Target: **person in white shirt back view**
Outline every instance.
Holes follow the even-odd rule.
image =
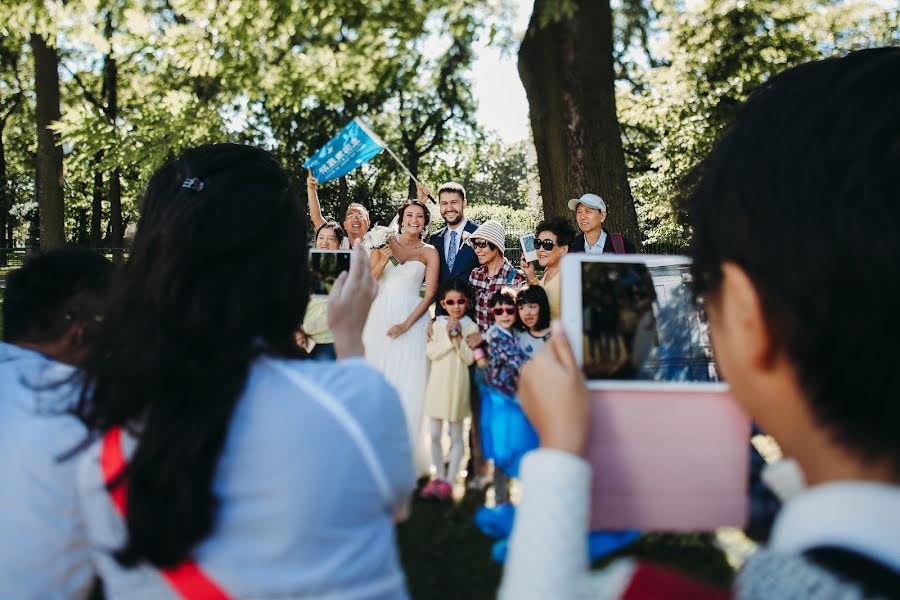
[[[305,361],[295,341],[309,299],[307,225],[300,201],[274,156],[262,149],[234,144],[212,144],[191,149],[156,172],[149,183],[132,249],[94,349],[84,363],[84,387],[76,413],[100,439],[79,456],[78,492],[94,557],[107,598],[407,598],[393,525],[403,515],[415,481],[406,418],[395,390],[363,360],[361,331],[376,288],[360,243],[352,251],[350,271],[336,278],[329,300],[328,317],[338,361]]]
[[[9,275],[3,307],[4,341],[0,347],[0,507],[0,597],[27,600],[84,598],[90,590],[93,573],[84,524],[77,507],[75,462],[63,458],[86,440],[87,431],[76,418],[66,413],[75,402],[76,389],[71,380],[75,372],[70,365],[78,365],[98,323],[100,302],[108,284],[112,265],[102,256],[82,248],[63,248],[36,258]]]

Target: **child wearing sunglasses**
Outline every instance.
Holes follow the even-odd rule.
[[[511,463],[504,459],[517,455],[507,443],[511,438],[506,417],[509,410],[516,411],[518,403],[515,398],[518,386],[519,370],[529,357],[519,345],[519,332],[520,324],[515,293],[511,288],[504,288],[491,297],[489,308],[493,323],[486,335],[489,345],[489,366],[485,373],[486,388],[482,394],[482,418],[481,422],[485,455],[495,460],[494,484],[495,500],[498,505],[509,502],[508,490],[509,474],[516,475],[518,459],[514,458]]]
[[[469,367],[474,361],[473,352],[466,340],[467,336],[479,333],[478,325],[466,315],[471,303],[471,290],[467,284],[457,279],[449,279],[443,285],[438,295],[439,303],[447,315],[437,317],[433,326],[431,339],[426,343],[426,353],[431,362],[430,371],[426,389],[426,402],[425,411],[430,420],[430,426],[432,470],[436,477],[421,490],[420,495],[423,499],[448,500],[452,497],[452,484],[458,474],[464,451],[463,430],[463,420],[471,415]],[[441,442],[444,421],[448,424],[450,441],[448,470],[444,471],[445,459]]]

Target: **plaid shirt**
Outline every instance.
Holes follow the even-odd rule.
[[[508,260],[504,258],[504,262],[500,270],[492,277],[488,275],[488,265],[480,265],[472,270],[469,279],[469,284],[473,291],[476,321],[482,334],[486,332],[493,323],[489,307],[490,298],[498,291],[505,287],[516,287],[525,282],[525,278],[514,268]]]

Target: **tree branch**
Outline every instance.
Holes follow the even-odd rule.
[[[63,68],[70,74],[81,89],[86,100],[91,104],[101,111],[105,118],[111,123],[114,123],[109,113],[108,107],[98,100],[87,88],[78,75],[67,66],[63,64]]]

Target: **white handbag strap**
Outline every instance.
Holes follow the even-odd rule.
[[[370,441],[362,429],[357,419],[328,392],[305,377],[275,361],[267,358],[266,362],[277,371],[283,375],[298,388],[328,411],[346,432],[360,452],[364,462],[368,468],[384,501],[388,507],[392,507],[395,503],[387,475]]]

